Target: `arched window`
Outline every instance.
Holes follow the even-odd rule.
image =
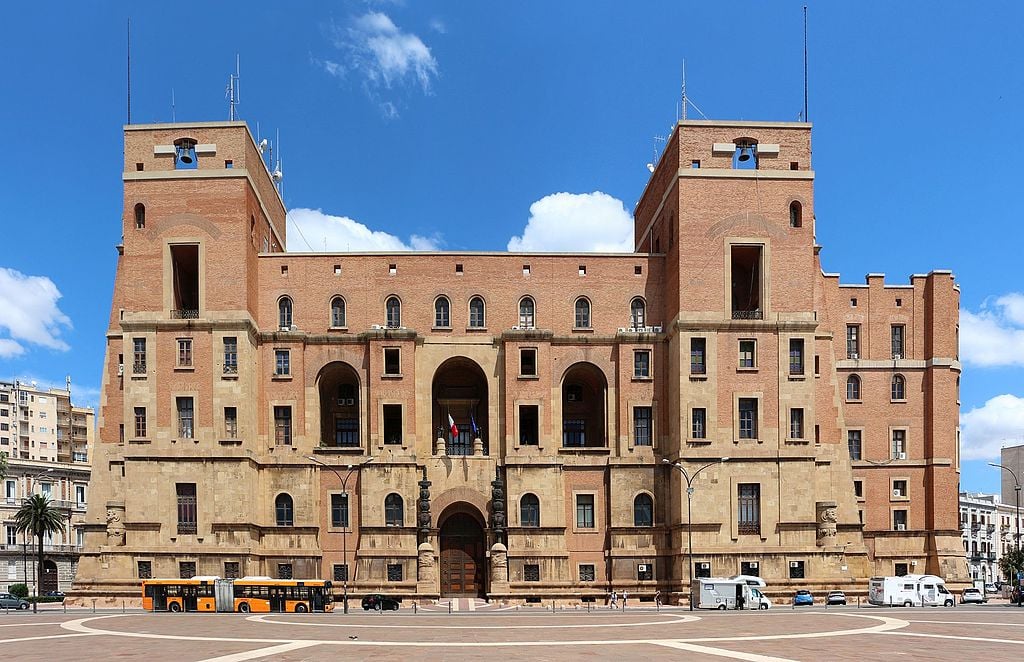
[[[580,328],[582,329],[591,327],[591,308],[590,303],[586,298],[582,298],[577,299],[575,305],[575,328]]]
[[[279,328],[282,330],[289,330],[293,324],[293,303],[289,296],[283,296],[279,301],[278,307],[279,309]]]
[[[345,300],[340,296],[336,296],[331,301],[331,327],[336,328],[341,328],[346,326],[346,307]]]
[[[485,313],[485,307],[484,300],[478,296],[474,296],[469,303],[469,326],[473,328],[483,328],[486,326]]]
[[[146,220],[145,217],[146,212],[145,207],[142,203],[139,203],[134,206],[135,224],[137,229],[144,229]]]
[[[631,328],[636,329],[641,329],[645,326],[646,316],[646,306],[644,300],[638,297],[631,302]]]
[[[401,326],[401,303],[397,296],[391,296],[386,301],[386,326],[389,328],[397,328]]]
[[[802,206],[797,200],[790,203],[789,211],[790,227],[795,228],[802,227]]]
[[[519,326],[525,328],[532,329],[535,325],[535,307],[534,300],[530,297],[525,297],[520,301],[519,308]]]
[[[435,315],[434,326],[436,327],[447,328],[451,326],[450,313],[450,302],[446,297],[442,296],[435,299]]]
[[[385,499],[385,526],[403,526],[404,517],[403,508],[403,499],[398,493],[391,493]]]
[[[634,498],[634,526],[639,527],[653,527],[653,501],[650,495],[645,493],[641,493]]]
[[[540,527],[540,517],[539,500],[537,496],[530,493],[523,495],[520,501],[520,525],[524,527]]]
[[[891,400],[904,400],[906,396],[905,391],[905,378],[899,374],[893,375],[891,386]]]
[[[285,493],[281,493],[276,497],[275,502],[276,522],[277,526],[293,526],[294,522],[293,500],[291,496]]]
[[[846,386],[847,392],[847,400],[860,400],[860,392],[861,388],[860,378],[856,375],[850,375],[847,380]]]

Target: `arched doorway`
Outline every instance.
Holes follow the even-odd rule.
[[[582,362],[573,365],[565,373],[562,384],[562,411],[563,447],[605,447],[607,428],[607,381],[602,371],[592,363]]]
[[[433,379],[432,392],[433,409],[432,418],[435,431],[446,439],[446,455],[473,455],[473,439],[477,437],[482,439],[484,455],[489,454],[489,445],[486,433],[488,417],[488,390],[486,377],[479,365],[466,357],[455,357],[447,360],[438,368]],[[456,424],[458,435],[452,435],[449,423],[449,415]]]
[[[40,583],[39,590],[41,595],[46,595],[49,591],[58,591],[58,571],[56,563],[49,559],[44,559],[43,564],[43,572]]]
[[[320,401],[320,437],[322,445],[333,447],[360,447],[360,424],[359,381],[358,374],[352,366],[342,362],[333,362],[328,364],[321,370],[318,381]]]
[[[440,528],[440,543],[441,595],[447,597],[476,597],[484,595],[484,581],[486,565],[485,552],[485,538],[482,525],[476,518],[466,512],[456,512],[446,518]]]

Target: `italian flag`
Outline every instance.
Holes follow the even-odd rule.
[[[449,413],[448,416],[448,420],[452,437],[457,437],[459,433],[457,426],[454,420]]]

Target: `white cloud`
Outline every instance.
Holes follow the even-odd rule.
[[[432,18],[429,23],[429,27],[440,34],[447,34],[447,27],[444,21],[439,18]]]
[[[388,252],[397,251],[437,251],[444,242],[439,235],[428,237],[412,234],[407,242],[394,235],[381,231],[372,230],[364,224],[347,217],[327,214],[318,209],[297,208],[289,211],[287,215],[289,244],[290,249],[297,252],[306,250],[343,252],[378,251]]]
[[[960,420],[962,444],[961,453],[964,460],[998,458],[1002,446],[1008,443],[1012,445],[1019,442],[1021,432],[1024,428],[1024,398],[1019,398],[1011,394],[1003,394],[992,398],[982,406],[961,414]]]
[[[508,241],[508,251],[632,252],[634,247],[633,234],[633,220],[621,201],[600,191],[591,193],[577,194],[562,192],[549,195],[533,203],[530,208],[530,217],[521,236],[514,236]]]
[[[344,55],[343,62],[314,59],[329,75],[345,79],[350,72],[361,77],[366,94],[379,105],[385,118],[392,119],[398,116],[396,104],[392,101],[381,98],[383,93],[392,92],[410,83],[417,84],[424,93],[430,93],[433,80],[439,76],[438,63],[431,50],[418,35],[400,29],[387,14],[379,11],[370,11],[352,20],[346,27],[332,26],[333,43]]]
[[[1024,294],[1010,293],[996,299],[990,303],[986,301],[977,313],[961,309],[960,334],[960,354],[964,361],[983,367],[1010,366],[1024,367]]]
[[[0,333],[7,333],[11,338],[0,339],[0,357],[16,356],[25,353],[24,342],[65,352],[70,348],[60,336],[63,327],[71,328],[71,321],[59,308],[57,303],[62,295],[54,283],[46,276],[30,276],[13,269],[0,267]]]

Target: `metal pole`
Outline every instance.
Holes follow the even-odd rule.
[[[1018,561],[1020,560],[1020,498],[1021,486],[1015,475],[1011,470],[1011,475],[1014,475],[1015,483],[1015,508],[1016,530],[1016,546]],[[1018,608],[1020,608],[1024,599],[1021,589],[1019,575],[1017,579],[1018,588]]]
[[[691,480],[684,472],[687,482],[687,493],[688,515],[687,525],[688,541],[688,563],[689,567],[688,574],[688,596],[689,610],[693,612],[693,560],[692,537],[692,497],[693,489],[691,486]]]

